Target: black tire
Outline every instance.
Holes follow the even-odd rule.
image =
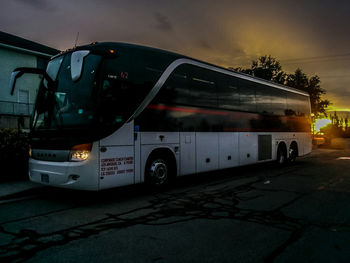
[[[296,161],[296,159],[298,155],[298,149],[296,143],[292,143],[289,150],[289,160],[291,163],[295,163]]]
[[[278,147],[277,154],[277,163],[280,165],[285,165],[287,162],[287,153],[286,148],[284,144],[280,144]]]
[[[171,176],[171,172],[170,170],[171,168],[170,163],[167,158],[156,156],[155,157],[151,157],[151,158],[148,162],[145,173],[145,183],[153,187],[159,188],[164,186],[168,184],[170,180]]]

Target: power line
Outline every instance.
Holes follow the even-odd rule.
[[[349,75],[345,75],[333,76],[330,75],[326,76],[319,75],[319,76],[322,80],[323,79],[327,78],[325,79],[330,78],[350,78],[350,73]]]
[[[306,60],[317,60],[321,59],[338,58],[349,57],[350,59],[350,53],[342,53],[344,54],[340,54],[326,55],[322,56],[306,57],[302,58],[286,59],[280,59],[281,62],[296,62]]]
[[[342,58],[333,58],[323,59],[307,60],[303,60],[286,62],[282,62],[283,65],[303,64],[314,63],[329,63],[341,61],[345,61],[350,59],[350,57],[344,57]]]

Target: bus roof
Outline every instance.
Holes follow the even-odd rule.
[[[170,56],[174,59],[186,58],[209,66],[217,68],[221,72],[223,72],[228,75],[233,75],[240,78],[252,81],[257,83],[264,84],[272,87],[277,88],[307,96],[310,96],[307,92],[280,84],[243,73],[232,70],[219,66],[206,62],[183,55],[176,53],[156,48],[150,47],[134,44],[118,42],[93,42],[93,43],[86,45],[74,47],[73,49],[69,49],[54,57],[64,54],[68,52],[72,52],[78,50],[89,50],[94,51],[98,53],[101,52],[101,53],[106,52],[106,49],[115,49],[118,53],[118,48],[122,48],[136,50],[140,50],[154,53],[163,54],[166,56]]]

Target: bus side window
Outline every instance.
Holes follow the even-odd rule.
[[[287,92],[283,90],[270,87],[268,91],[271,97],[271,113],[274,115],[282,116],[285,115],[287,108]]]
[[[300,99],[302,101],[302,105],[301,107],[302,111],[305,115],[306,116],[310,116],[311,112],[310,105],[309,97],[305,96],[302,96],[301,94]]]
[[[158,99],[160,103],[165,103],[175,105],[179,104],[180,105],[184,104],[187,105],[191,103],[190,91],[188,83],[189,81],[188,73],[189,71],[189,65],[182,65],[174,70],[166,81],[158,95]]]
[[[257,110],[259,113],[266,114],[271,114],[271,97],[269,93],[270,87],[260,84],[256,83],[258,84],[255,84],[256,88],[256,98]]]
[[[303,99],[305,96],[294,93],[289,93],[287,97],[287,106],[288,114],[286,115],[304,116],[309,114],[310,112],[308,106],[308,105]]]
[[[215,76],[213,72],[199,67],[193,67],[191,71],[190,86],[191,92],[191,96],[193,99],[192,103],[196,106],[217,107],[217,102],[216,83]]]
[[[133,98],[134,107],[137,108],[139,104],[140,104],[155,85],[162,75],[164,71],[172,61],[171,57],[158,54],[154,54],[150,52],[142,50],[137,50],[131,55],[132,59],[132,68],[133,76],[131,80],[134,89]],[[163,94],[164,84],[160,92]],[[156,98],[160,97],[159,92]],[[166,99],[165,97],[161,100]]]
[[[134,93],[133,87],[131,84],[129,72],[130,72],[129,59],[129,55],[122,52],[117,59],[113,58],[104,59],[101,66],[100,75],[101,80],[100,87],[99,103],[98,107],[100,112],[100,119],[109,124],[114,124],[123,122],[129,117],[132,112],[132,105],[128,103],[130,95]]]
[[[233,110],[239,110],[239,89],[236,77],[224,75],[225,74],[219,74],[217,82],[218,104],[220,108],[228,109]]]
[[[256,108],[255,89],[254,85],[252,82],[245,80],[241,79],[238,81],[240,92],[240,110],[244,111],[253,112],[257,112]]]

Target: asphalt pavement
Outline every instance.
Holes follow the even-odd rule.
[[[9,198],[14,196],[23,194],[27,192],[35,189],[44,187],[43,185],[37,184],[32,182],[28,180],[22,180],[18,181],[0,182],[0,200]]]
[[[339,142],[339,149],[318,149],[290,165],[279,166],[272,162],[204,174],[178,178],[169,188],[162,191],[152,191],[141,185],[124,187],[97,192],[76,191],[46,187],[35,189],[25,183],[29,187],[20,192],[21,182],[13,182],[0,189],[8,189],[15,188],[17,192],[0,200],[0,262],[158,262],[310,262],[350,262],[350,179],[349,175],[350,159],[350,150],[343,148],[344,142]]]

